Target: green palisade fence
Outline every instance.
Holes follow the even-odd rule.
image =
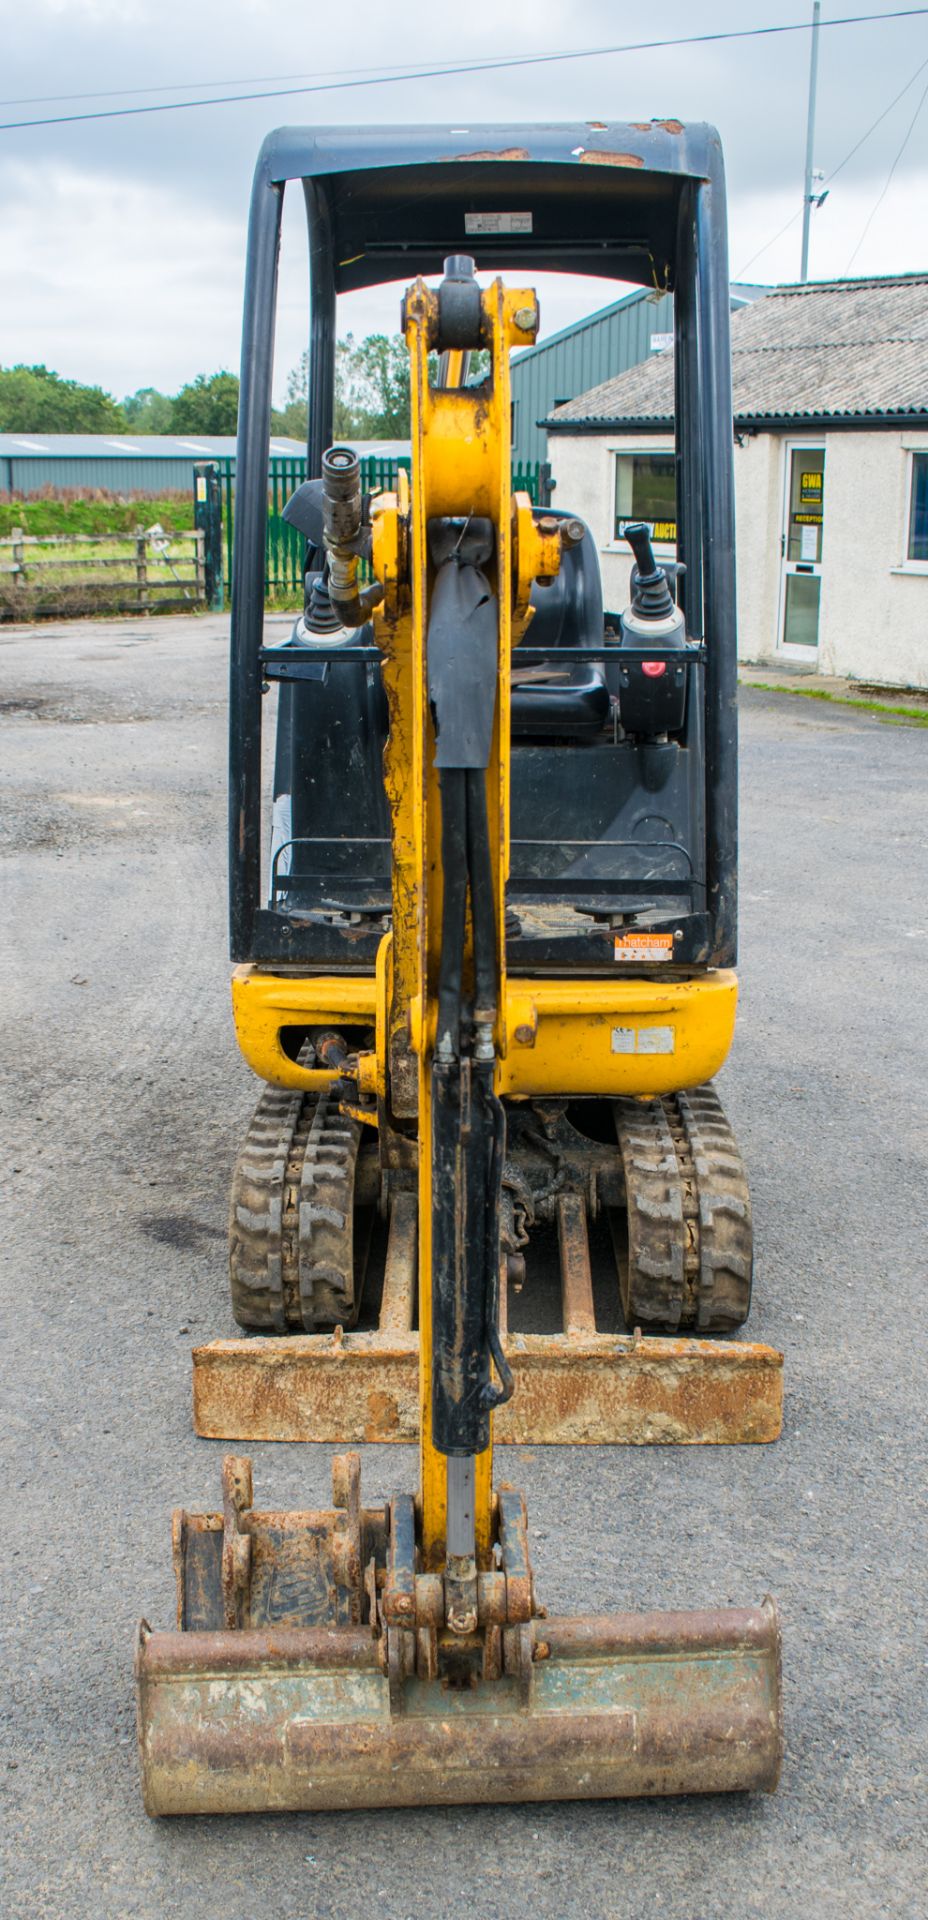
[[[301,535],[283,520],[283,509],[290,496],[306,478],[306,458],[301,456],[274,456],[269,463],[268,490],[268,515],[265,556],[265,589],[268,594],[297,595],[301,591],[304,541]],[[224,533],[226,593],[231,593],[231,561],[234,520],[235,460],[225,458],[217,463],[220,475]],[[367,492],[394,490],[399,468],[409,469],[409,459],[368,456],[361,461],[362,487]],[[550,471],[545,463],[519,463],[512,468],[513,489],[528,493],[534,505],[547,505],[550,501]]]

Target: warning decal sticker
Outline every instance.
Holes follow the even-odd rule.
[[[673,934],[667,933],[629,932],[615,935],[614,946],[614,960],[632,963],[658,963],[671,961],[673,954]]]
[[[465,232],[469,235],[494,235],[528,233],[533,232],[533,217],[531,212],[486,212],[484,213],[465,213]]]
[[[672,1054],[675,1050],[675,1029],[668,1025],[652,1025],[635,1028],[616,1027],[611,1030],[611,1049],[613,1053],[635,1054]]]

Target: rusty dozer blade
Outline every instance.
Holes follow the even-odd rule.
[[[493,1565],[477,1577],[476,1623],[464,1634],[447,1630],[447,1579],[421,1570],[413,1499],[398,1497],[389,1508],[362,1509],[356,1455],[334,1462],[334,1510],[314,1513],[258,1513],[251,1509],[250,1465],[230,1456],[224,1468],[225,1513],[175,1516],[178,1632],[154,1633],[143,1622],[137,1648],[138,1725],[145,1806],[154,1815],[621,1797],[775,1788],[782,1750],[779,1634],[776,1607],[768,1598],[759,1608],[547,1619],[535,1603],[521,1495],[501,1490],[496,1498]]]

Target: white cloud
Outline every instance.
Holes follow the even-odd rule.
[[[174,388],[195,373],[238,364],[243,246],[241,224],[169,189],[70,169],[65,172],[45,165],[37,169],[5,168],[0,176],[0,245],[6,294],[0,313],[0,362],[46,363],[64,375],[98,383],[119,396],[145,383]]]
[[[433,120],[457,124],[665,114],[717,121],[729,165],[733,271],[737,271],[800,204],[808,42],[790,37],[593,60],[185,112],[0,133],[0,361],[45,361],[66,375],[99,382],[119,396],[145,383],[172,390],[199,371],[237,365],[249,177],[262,134],[277,121],[382,123]],[[568,16],[559,0],[512,0],[503,12],[489,0],[471,0],[463,48],[458,17],[412,0],[400,23],[375,0],[354,0],[352,15],[286,0],[41,0],[0,0],[0,42],[4,49],[3,98],[113,88],[315,69],[429,62],[668,36],[798,17],[785,0],[715,0],[712,16],[694,18],[689,0],[666,0],[659,21],[614,0],[575,0]],[[910,22],[822,33],[816,160],[832,169],[899,90],[912,63]],[[919,81],[836,180],[824,209],[813,217],[812,270],[819,276],[843,272],[918,101]],[[928,166],[928,104],[855,266],[858,273],[928,267],[921,214]],[[278,312],[278,397],[306,337],[306,262],[301,197],[290,190]],[[621,293],[619,285],[539,275],[543,330],[552,332]],[[358,334],[397,326],[397,287],[350,295],[341,305],[340,326]],[[746,271],[768,281],[797,276],[799,220]],[[65,114],[94,104],[77,100],[59,108]]]
[[[896,176],[851,266],[851,260],[884,182],[870,178],[854,186],[836,180],[822,209],[811,211],[809,277],[815,279],[841,278],[850,271],[854,276],[928,270],[928,248],[922,214],[928,189],[928,170]],[[730,255],[733,276],[766,283],[799,279],[801,240],[801,182],[790,191],[732,196],[730,227]],[[784,226],[786,230],[773,245],[765,246]],[[748,265],[759,246],[765,249]]]

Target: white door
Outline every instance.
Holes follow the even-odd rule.
[[[805,444],[787,445],[784,521],[781,537],[782,574],[780,599],[778,649],[785,657],[815,664],[818,650],[824,519],[825,447]]]

